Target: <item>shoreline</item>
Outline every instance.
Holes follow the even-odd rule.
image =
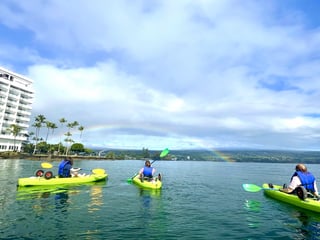
[[[67,157],[69,157],[75,160],[79,159],[84,160],[123,160],[121,159],[112,159],[104,157],[98,156],[88,156],[68,155],[58,155],[38,154],[30,154],[14,153],[10,152],[12,153],[0,153],[0,160],[15,159],[22,159],[40,161],[44,160],[48,161],[52,161],[61,160]],[[136,159],[131,159],[134,160]]]

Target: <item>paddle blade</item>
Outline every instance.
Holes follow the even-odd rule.
[[[136,174],[132,176],[132,177],[127,179],[127,181],[130,185],[133,181],[133,178],[137,176],[139,173],[136,173]]]
[[[41,167],[44,168],[52,168],[53,166],[53,165],[49,163],[43,162],[42,164],[41,162]]]
[[[165,157],[169,152],[169,149],[167,148],[165,149],[161,152],[160,157],[161,158]]]
[[[103,169],[99,169],[101,168],[97,169],[93,169],[92,172],[94,174],[100,175],[105,174],[105,170]]]
[[[252,192],[257,192],[261,190],[262,190],[262,188],[254,184],[243,184],[242,186],[245,191]]]

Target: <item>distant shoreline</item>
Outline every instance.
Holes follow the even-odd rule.
[[[305,163],[320,164],[320,151],[309,151],[263,150],[225,150],[221,151],[205,150],[172,150],[165,158],[161,158],[161,161],[200,161],[223,162],[241,162],[264,163]],[[107,155],[98,156],[100,155],[89,156],[77,155],[69,155],[37,154],[10,152],[0,152],[0,159],[22,159],[40,161],[58,161],[66,157],[70,157],[76,160],[104,160],[108,161],[123,160],[143,160],[147,159],[160,160],[158,155],[155,153],[150,151],[150,157],[144,157],[139,150],[126,151],[113,151],[112,159]]]
[[[58,155],[38,154],[34,154],[36,155],[30,154],[16,153],[12,153],[10,154],[0,154],[0,160],[13,159],[22,159],[40,161],[44,160],[48,161],[52,161],[61,160],[67,157],[69,157],[73,159],[86,160],[120,160],[118,159],[112,159],[104,157],[98,156],[88,156],[68,155]]]

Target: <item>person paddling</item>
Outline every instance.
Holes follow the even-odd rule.
[[[292,175],[290,183],[288,187],[285,187],[279,190],[286,193],[295,193],[295,191],[299,186],[303,186],[307,191],[312,193],[315,197],[319,198],[317,186],[316,181],[316,179],[312,173],[308,172],[307,167],[303,164],[297,164],[295,170],[294,174]]]
[[[70,171],[72,167],[73,163],[73,160],[69,157],[70,158],[66,158],[61,161],[58,168],[58,175],[60,178],[64,178],[71,177],[71,175]]]
[[[148,159],[146,162],[145,160],[145,165],[144,167],[140,169],[139,173],[140,177],[140,179],[143,183],[143,181],[145,177],[151,179],[152,179],[155,172],[156,171],[155,168],[152,167],[150,162]]]

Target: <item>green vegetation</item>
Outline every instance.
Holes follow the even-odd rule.
[[[177,160],[204,161],[215,161],[219,162],[223,161],[232,162],[256,162],[279,163],[296,163],[300,162],[305,163],[320,163],[320,151],[305,151],[265,150],[221,150],[217,151],[201,150],[187,150],[175,151],[171,150],[170,155],[173,158]]]
[[[320,151],[293,151],[271,150],[221,150],[217,151],[201,150],[170,150],[170,153],[162,160],[177,161],[202,161],[225,162],[238,162],[283,163],[320,163]],[[144,148],[141,150],[125,150],[111,149],[102,157],[109,159],[154,159],[158,160],[159,158],[160,151],[155,151]],[[99,152],[99,150],[95,150],[92,154],[95,154]]]
[[[16,150],[16,138],[21,131],[22,129],[21,127],[15,124],[11,124],[9,128],[8,127],[7,131],[14,136],[14,144],[13,148],[15,152]]]
[[[49,144],[48,141],[49,135],[54,133],[54,130],[58,128],[57,124],[53,122],[47,120],[44,115],[39,115],[35,117],[35,121],[31,126],[35,128],[35,132],[29,132],[29,138],[32,137],[30,142],[30,138],[24,145],[23,150],[24,153],[41,154],[53,154],[58,155],[63,154],[68,155],[70,150],[74,152],[71,153],[87,152],[91,152],[86,150],[81,143],[76,143],[73,137],[73,130],[76,126],[80,132],[80,140],[84,130],[84,126],[78,126],[80,125],[77,121],[69,122],[64,118],[59,119],[61,129],[62,128],[66,127],[62,137],[60,137],[60,142],[55,144]],[[45,127],[47,130],[45,134],[45,138],[41,137],[41,129]],[[61,140],[64,135],[64,139],[65,145],[61,142]],[[14,128],[11,130],[14,135]]]
[[[88,149],[80,142],[84,129],[77,121],[69,122],[64,118],[59,119],[60,128],[66,128],[60,138],[60,142],[53,144],[47,142],[50,136],[58,126],[54,122],[48,121],[44,115],[37,115],[33,126],[36,133],[30,132],[29,137],[32,141],[26,142],[23,147],[23,154],[34,155],[70,155],[86,158],[112,159],[116,160],[127,159],[150,159],[159,160],[160,151],[150,150],[144,147],[142,150],[110,149]],[[217,151],[203,150],[171,150],[169,154],[162,160],[191,161],[211,161],[220,162],[224,161],[231,162],[257,162],[280,163],[320,163],[320,151],[292,151],[270,150],[221,150]],[[16,137],[21,130],[18,126],[13,125],[7,130]],[[79,143],[74,140],[75,127],[79,132]],[[8,157],[17,155],[9,153],[1,153],[0,157]],[[41,129],[46,127],[45,138],[41,137]]]

